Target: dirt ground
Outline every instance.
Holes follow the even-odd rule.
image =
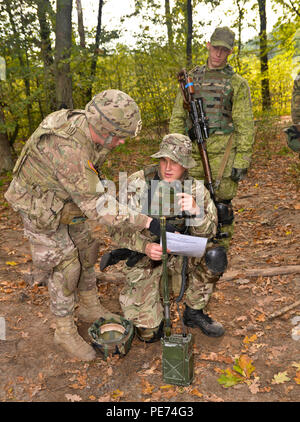
[[[300,402],[300,306],[296,307],[280,316],[270,319],[271,314],[300,299],[300,272],[265,276],[262,270],[300,265],[300,220],[299,175],[299,156],[286,148],[281,125],[275,124],[269,129],[273,134],[267,143],[264,130],[257,131],[254,157],[247,179],[240,183],[239,192],[233,202],[235,213],[235,234],[229,254],[229,267],[217,286],[208,308],[210,315],[226,327],[225,335],[220,339],[209,338],[196,329],[189,329],[194,335],[194,382],[188,387],[172,386],[164,383],[162,376],[161,353],[161,343],[145,345],[135,337],[130,351],[125,358],[113,357],[106,362],[99,355],[95,361],[88,364],[71,358],[53,344],[54,319],[49,310],[49,298],[46,286],[30,286],[31,258],[27,240],[23,238],[23,232],[19,216],[4,202],[3,195],[8,185],[6,178],[1,186],[0,291],[0,318],[5,319],[6,330],[0,341],[0,401],[7,402],[200,402]],[[114,312],[120,312],[118,295],[123,283],[120,264],[100,274],[98,263],[96,269],[99,280],[98,288],[103,304]],[[110,241],[103,227],[93,226],[94,234],[101,237],[102,241],[99,257],[110,248]],[[80,333],[88,342],[87,325],[77,321]],[[254,277],[247,274],[247,270],[260,268],[260,275]],[[226,387],[219,380],[227,379],[240,380]],[[238,269],[238,275],[231,280],[225,276]],[[235,363],[244,370],[240,376],[234,369]]]

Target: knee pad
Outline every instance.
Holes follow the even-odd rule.
[[[86,268],[93,267],[96,263],[98,256],[100,243],[95,239],[93,239],[89,245],[83,250],[79,249],[80,258],[81,262],[83,268]]]
[[[228,262],[227,260],[227,256],[225,248],[221,246],[218,246],[218,247],[208,250],[205,255],[205,261],[208,268],[213,274],[219,274],[224,272],[227,267]]]
[[[81,270],[81,266],[78,257],[77,251],[75,251],[64,259],[53,271],[60,273],[62,277],[63,281],[63,289],[65,296],[71,295],[75,290],[78,284],[80,276]]]

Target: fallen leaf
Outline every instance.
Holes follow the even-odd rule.
[[[297,371],[296,376],[294,379],[296,382],[296,384],[300,385],[300,371]]]
[[[143,379],[142,380],[142,390],[143,394],[152,394],[153,390],[154,390],[155,386],[150,384],[147,380]]]
[[[218,382],[226,388],[233,386],[241,382],[243,382],[243,378],[239,375],[237,373],[231,372],[233,371],[229,368],[227,368],[220,377],[219,376]]]
[[[243,376],[247,378],[251,378],[250,377],[255,368],[252,364],[252,360],[246,355],[242,355],[240,358],[236,359],[235,364],[233,367],[233,369]]]
[[[272,384],[281,384],[285,382],[290,381],[290,379],[287,375],[287,371],[283,371],[285,372],[279,372],[278,374],[274,375],[274,377],[272,381]]]
[[[202,397],[203,396],[202,392],[201,394],[197,388],[193,388],[195,389],[191,390],[191,394],[198,397]]]
[[[124,392],[119,390],[120,389],[117,389],[113,391],[111,395],[111,396],[113,400],[117,400],[118,399],[124,395]]]
[[[6,261],[6,265],[15,266],[19,264],[14,261]]]
[[[255,334],[250,337],[250,338],[247,336],[244,338],[243,343],[248,344],[251,342],[255,342],[253,341],[257,340],[257,335]]]
[[[251,382],[248,381],[248,385],[249,389],[252,394],[257,394],[259,391],[259,377],[257,377]]]

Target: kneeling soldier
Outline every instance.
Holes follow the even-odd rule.
[[[142,212],[152,217],[162,214],[161,209],[168,208],[162,212],[167,218],[168,223],[175,227],[178,232],[207,238],[208,242],[203,257],[189,257],[186,274],[188,279],[188,285],[185,295],[185,308],[183,317],[185,325],[200,328],[205,335],[216,337],[224,335],[224,327],[219,323],[214,321],[203,311],[208,303],[217,282],[227,266],[227,260],[225,248],[215,245],[212,241],[216,233],[217,225],[217,211],[208,191],[201,182],[197,181],[188,175],[188,170],[194,166],[195,162],[192,156],[192,144],[189,138],[181,134],[170,134],[165,136],[160,146],[160,151],[151,156],[159,159],[159,164],[147,167],[143,170],[136,172],[128,178],[128,203],[131,208],[142,206]],[[161,285],[162,267],[161,263],[162,251],[158,238],[152,235],[147,229],[131,234],[130,239],[128,232],[110,226],[109,231],[112,238],[122,249],[116,250],[104,255],[101,261],[101,269],[128,257],[124,270],[126,277],[126,283],[120,294],[119,300],[126,319],[130,320],[136,325],[136,333],[140,340],[147,342],[157,341],[163,335],[163,307],[161,301]],[[168,260],[169,278],[173,292],[177,294],[180,288],[182,276],[183,257],[170,254]],[[190,193],[180,190],[176,195],[176,184],[181,186],[190,186]],[[197,203],[198,197],[196,190],[200,184],[203,194],[201,198],[202,204]],[[142,187],[142,198],[132,193],[136,187]],[[132,254],[127,248],[129,244],[134,245]]]

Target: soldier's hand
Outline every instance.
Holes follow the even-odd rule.
[[[192,195],[185,193],[178,193],[176,195],[178,199],[178,204],[180,207],[182,212],[183,211],[188,212],[192,215],[199,215],[200,213],[200,209]]]
[[[145,251],[146,255],[151,259],[155,261],[160,261],[162,258],[162,246],[156,243],[148,243],[146,246]],[[170,253],[170,250],[167,249],[167,252]]]

